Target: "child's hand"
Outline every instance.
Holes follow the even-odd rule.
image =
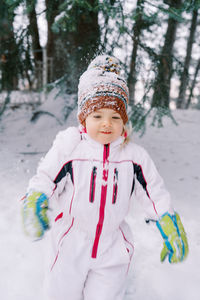
[[[49,220],[47,216],[48,203],[48,199],[46,195],[42,193],[38,192],[33,192],[31,193],[26,195],[23,201],[22,209],[23,223],[25,231],[26,234],[33,238],[40,238],[44,235],[45,229],[46,231],[49,227]]]
[[[161,262],[163,262],[168,254],[169,263],[175,263],[183,261],[187,256],[188,254],[188,246],[187,237],[184,228],[180,219],[179,215],[176,213],[173,215],[168,214],[170,213],[166,213],[156,222],[158,229],[159,229],[164,240],[164,246],[161,253]]]

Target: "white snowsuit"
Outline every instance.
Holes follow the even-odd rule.
[[[163,182],[147,152],[141,147],[131,142],[123,145],[123,138],[121,137],[109,145],[102,145],[93,140],[86,134],[80,134],[79,129],[74,126],[64,131],[59,133],[52,147],[38,167],[37,174],[30,180],[29,189],[45,193],[50,198],[50,206],[56,204],[56,212],[51,231],[51,247],[50,264],[46,280],[45,288],[48,300],[82,300],[111,300],[122,300],[125,290],[125,281],[134,248],[131,231],[128,225],[124,220],[128,213],[131,199],[138,197],[149,218],[156,219],[167,211],[172,211],[170,197],[164,186]]]

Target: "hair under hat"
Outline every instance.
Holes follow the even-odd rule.
[[[78,118],[80,122],[83,126],[85,120],[89,114],[97,110],[104,108],[110,108],[114,110],[121,115],[124,124],[128,121],[127,110],[129,95],[128,87],[125,81],[120,74],[121,69],[120,65],[120,61],[116,58],[111,56],[105,55],[100,55],[95,58],[90,64],[85,72],[81,76],[79,81],[78,92]]]

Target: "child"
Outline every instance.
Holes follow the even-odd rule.
[[[55,213],[55,218],[51,223],[51,240],[49,266],[46,278],[45,289],[47,300],[122,300],[125,292],[125,281],[134,249],[131,230],[125,220],[129,210],[130,202],[137,197],[140,201],[149,219],[154,220],[164,239],[164,247],[161,253],[161,262],[167,255],[170,263],[174,263],[184,260],[188,253],[187,238],[179,216],[172,208],[170,197],[150,157],[144,149],[128,140],[125,124],[127,123],[128,89],[126,83],[120,74],[120,64],[116,58],[104,55],[93,60],[86,71],[80,78],[78,96],[78,118],[81,124],[79,128],[72,127],[58,134],[50,150],[39,166],[37,173],[30,181],[27,194],[23,202],[23,216],[25,229],[28,234],[36,238],[42,237],[49,224],[47,213],[48,207],[56,204]]]

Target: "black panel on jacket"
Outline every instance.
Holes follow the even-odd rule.
[[[137,179],[142,186],[143,188],[146,191],[148,198],[149,196],[147,189],[147,183],[144,176],[141,166],[136,164],[132,164],[134,165],[134,172],[136,175]]]
[[[64,165],[58,174],[55,180],[54,181],[55,184],[59,183],[65,176],[69,173],[73,184],[74,182],[73,176],[72,161],[70,161]]]

